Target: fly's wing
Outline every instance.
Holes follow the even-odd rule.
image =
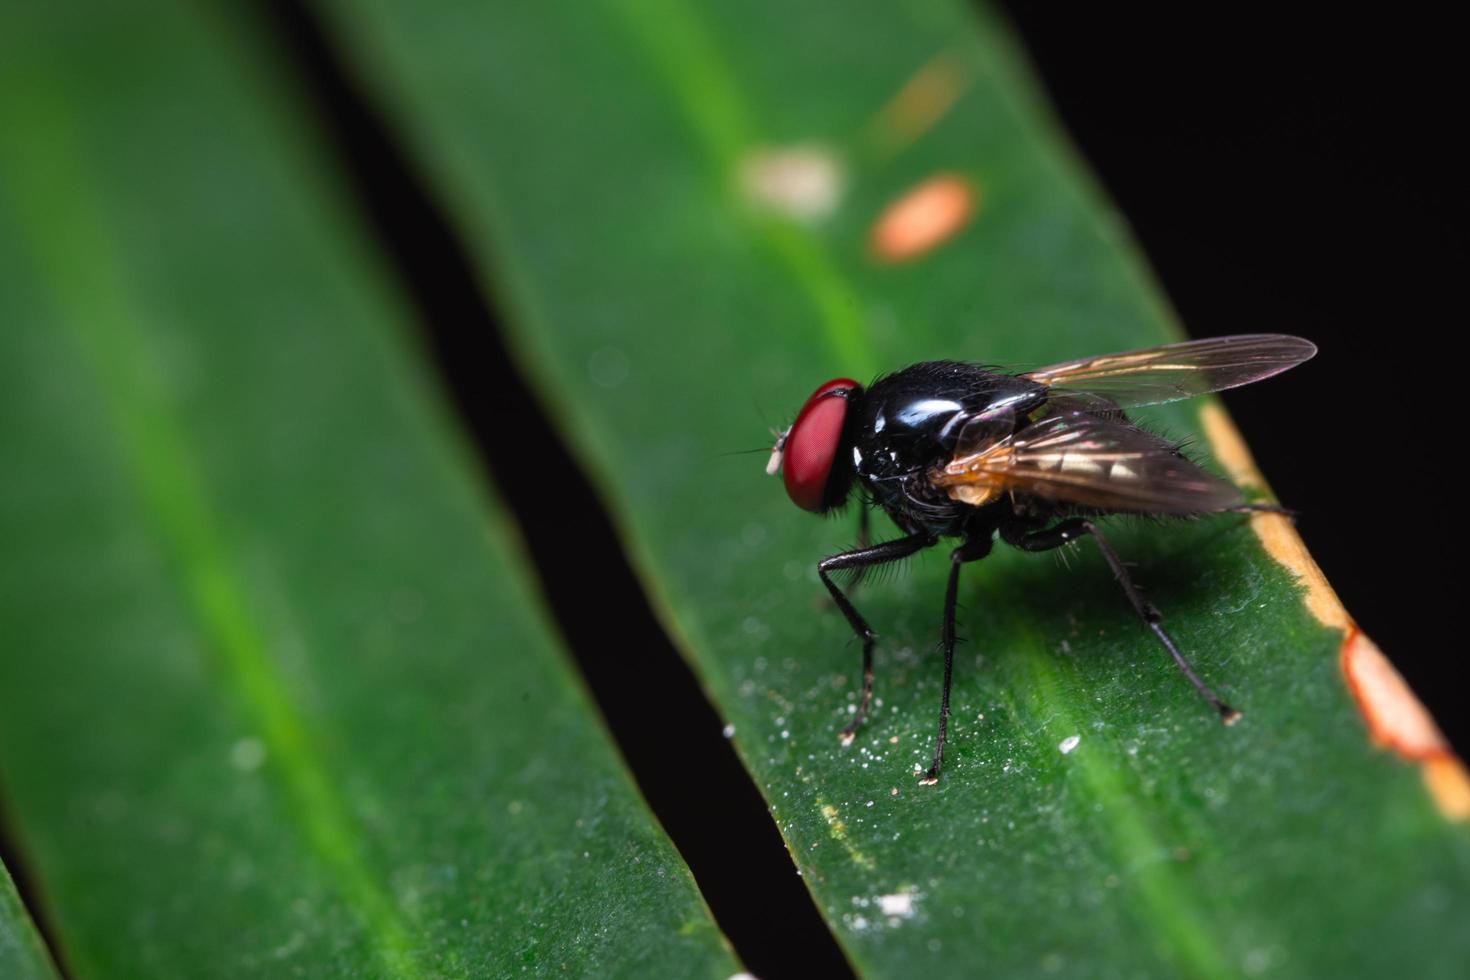
[[[1017,429],[1017,418],[1014,408],[1009,405],[1001,405],[967,417],[962,420],[955,440],[954,458],[979,455],[1015,433]]]
[[[1252,334],[1198,340],[1121,353],[1110,354],[1058,364],[1021,375],[1060,392],[1073,391],[1101,395],[1119,407],[1127,407],[1163,403],[1241,386],[1276,375],[1313,357],[1317,349],[1313,343],[1298,337],[1274,334]]]
[[[1045,418],[971,455],[954,457],[944,468],[933,471],[929,479],[954,499],[980,506],[1008,493],[1103,511],[1169,514],[1191,514],[1224,510],[1243,502],[1236,487],[1205,472],[1180,454],[1175,446],[1158,436],[1120,420],[1079,414]]]

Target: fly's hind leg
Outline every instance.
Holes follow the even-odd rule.
[[[853,719],[840,733],[845,744],[850,742],[866,717],[872,693],[873,669],[872,657],[875,634],[847,597],[831,578],[830,573],[845,570],[860,570],[906,558],[933,544],[936,539],[931,535],[922,533],[833,555],[817,563],[819,577],[863,645],[863,676],[860,700]]]
[[[1092,537],[1132,606],[1197,691],[1217,712],[1225,724],[1231,725],[1241,717],[1240,713],[1223,702],[1210,687],[1202,681],[1168,632],[1162,627],[1162,615],[1142,594],[1131,578],[1125,566],[1097,525],[1085,518],[1074,518],[1062,522],[1049,529],[1028,533],[1024,527],[1015,525],[1001,527],[1001,536],[1007,543],[1025,551],[1036,552],[1054,549],[1076,540],[1085,534]]]
[[[951,565],[946,592],[941,635],[944,658],[944,669],[940,716],[935,748],[931,766],[919,780],[923,786],[937,783],[942,764],[946,740],[951,690],[953,657],[956,640],[955,623],[959,572],[962,564],[980,559],[989,554],[993,543],[988,535],[982,537],[967,539],[965,543],[951,552]]]

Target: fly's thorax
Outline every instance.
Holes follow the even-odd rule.
[[[1045,390],[1033,382],[953,362],[930,362],[884,377],[866,390],[854,416],[850,437],[854,473],[871,499],[906,527],[918,527],[939,535],[961,534],[979,505],[956,497],[932,481],[932,474],[953,460],[963,433],[974,430],[977,419],[987,429],[998,426],[1008,434],[1014,418],[1020,418],[1045,399]]]
[[[852,439],[853,461],[857,476],[866,480],[888,480],[911,474],[923,474],[950,462],[962,434],[977,419],[992,419],[1008,432],[1013,420],[1022,418],[1046,399],[1046,388],[1027,379],[989,372],[981,368],[957,362],[925,362],[879,379],[865,392],[860,410],[853,419]]]

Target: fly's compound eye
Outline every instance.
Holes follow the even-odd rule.
[[[804,509],[818,513],[828,509],[841,501],[829,499],[829,488],[848,410],[848,396],[861,387],[854,380],[844,378],[832,380],[819,387],[805,403],[798,416],[777,447],[784,484],[791,500]]]

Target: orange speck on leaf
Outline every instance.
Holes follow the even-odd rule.
[[[1434,721],[1399,673],[1371,640],[1354,625],[1346,631],[1341,650],[1341,668],[1349,688],[1368,726],[1372,741],[1407,759],[1421,761],[1449,753],[1448,745]]]
[[[952,174],[940,174],[923,181],[888,206],[875,221],[871,233],[871,248],[878,261],[891,264],[912,260],[930,251],[958,233],[970,219],[975,209],[977,194],[970,181],[963,176]]]
[[[1470,776],[1459,759],[1452,754],[1428,760],[1422,765],[1422,774],[1426,785],[1439,810],[1448,818],[1460,822],[1470,821]]]
[[[1470,820],[1470,777],[1463,764],[1453,753],[1438,726],[1398,672],[1372,641],[1354,625],[1346,633],[1340,655],[1341,670],[1374,742],[1407,760],[1421,763],[1422,777],[1438,809],[1448,818],[1459,821]]]

